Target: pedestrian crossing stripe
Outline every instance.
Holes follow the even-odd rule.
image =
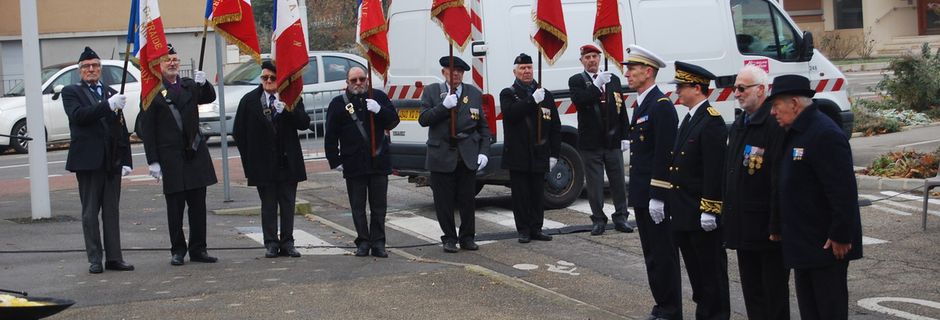
[[[349,251],[337,247],[303,230],[293,229],[294,244],[298,251],[303,255],[342,255],[348,253]],[[249,238],[263,245],[264,245],[263,233],[261,227],[238,227],[237,230]]]
[[[864,194],[860,194],[859,197],[871,200],[879,200],[876,204],[872,204],[872,207],[884,212],[907,216],[914,214],[922,214],[923,210],[922,203],[923,199],[915,196],[900,194],[890,191],[884,191],[882,196]],[[914,204],[906,204],[888,199],[884,199],[886,196],[892,196],[897,199],[916,200],[918,201]],[[940,212],[933,210],[928,210],[928,214],[936,216],[940,216]],[[880,204],[888,205],[903,210],[898,210],[890,208],[886,208]]]

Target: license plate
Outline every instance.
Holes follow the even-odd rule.
[[[398,112],[400,120],[405,121],[417,121],[420,114],[420,110],[416,109],[399,109]]]

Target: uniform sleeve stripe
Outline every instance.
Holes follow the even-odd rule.
[[[702,198],[700,202],[700,210],[703,212],[718,215],[721,213],[722,201],[712,200]]]
[[[650,183],[651,186],[667,189],[672,189],[672,187],[671,183],[662,180],[652,179]]]

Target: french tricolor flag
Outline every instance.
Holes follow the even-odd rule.
[[[142,108],[146,110],[162,85],[162,75],[160,63],[168,54],[168,48],[157,0],[131,0],[131,10],[128,34],[128,43],[133,43],[133,53],[138,60],[141,67],[141,98]]]
[[[280,98],[287,104],[287,108],[290,112],[300,99],[303,86],[302,74],[308,62],[307,46],[297,0],[276,0],[274,4],[274,21],[272,43],[272,56],[277,69],[277,85]]]

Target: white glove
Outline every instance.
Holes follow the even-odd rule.
[[[275,106],[275,110],[277,114],[281,114],[285,108],[287,104],[281,101],[276,101],[274,105]]]
[[[609,84],[612,74],[609,72],[601,72],[597,74],[597,76],[593,81],[593,83],[597,88],[602,89],[608,82]]]
[[[555,166],[556,165],[558,160],[554,157],[550,157],[549,160],[549,164],[550,168],[548,169],[552,170]]]
[[[201,71],[195,71],[194,74],[194,80],[197,84],[202,85],[206,82],[206,74],[205,72],[200,70]]]
[[[703,212],[700,218],[701,226],[704,231],[709,232],[714,230],[718,227],[715,215],[708,213]]]
[[[538,88],[533,92],[532,96],[537,104],[542,102],[544,100],[545,96],[545,92],[544,88]]]
[[[122,94],[116,94],[112,96],[108,99],[111,111],[115,111],[120,110],[124,108],[126,104],[126,96]]]
[[[622,152],[628,152],[630,149],[630,140],[621,140],[620,143],[620,147]]]
[[[132,171],[132,170],[133,169],[128,166],[122,166],[122,177],[125,176],[129,175]]]
[[[160,164],[157,162],[155,162],[149,165],[149,174],[159,182],[162,178],[162,172]]]
[[[649,202],[649,210],[650,216],[654,223],[657,224],[661,223],[664,219],[665,215],[664,214],[664,203],[660,200],[651,198]]]
[[[343,172],[344,169],[342,164],[338,165],[336,168],[332,169],[338,172]]]
[[[376,114],[380,112],[381,107],[380,106],[375,100],[371,99],[366,99],[366,104],[367,110],[371,112]]]
[[[450,109],[456,106],[458,101],[458,98],[456,94],[451,94],[447,96],[446,96],[443,102],[443,106],[448,109]]]
[[[477,164],[478,162],[478,167],[477,171],[480,171],[484,169],[484,168],[488,163],[488,158],[487,156],[483,154],[479,154],[478,157]]]

